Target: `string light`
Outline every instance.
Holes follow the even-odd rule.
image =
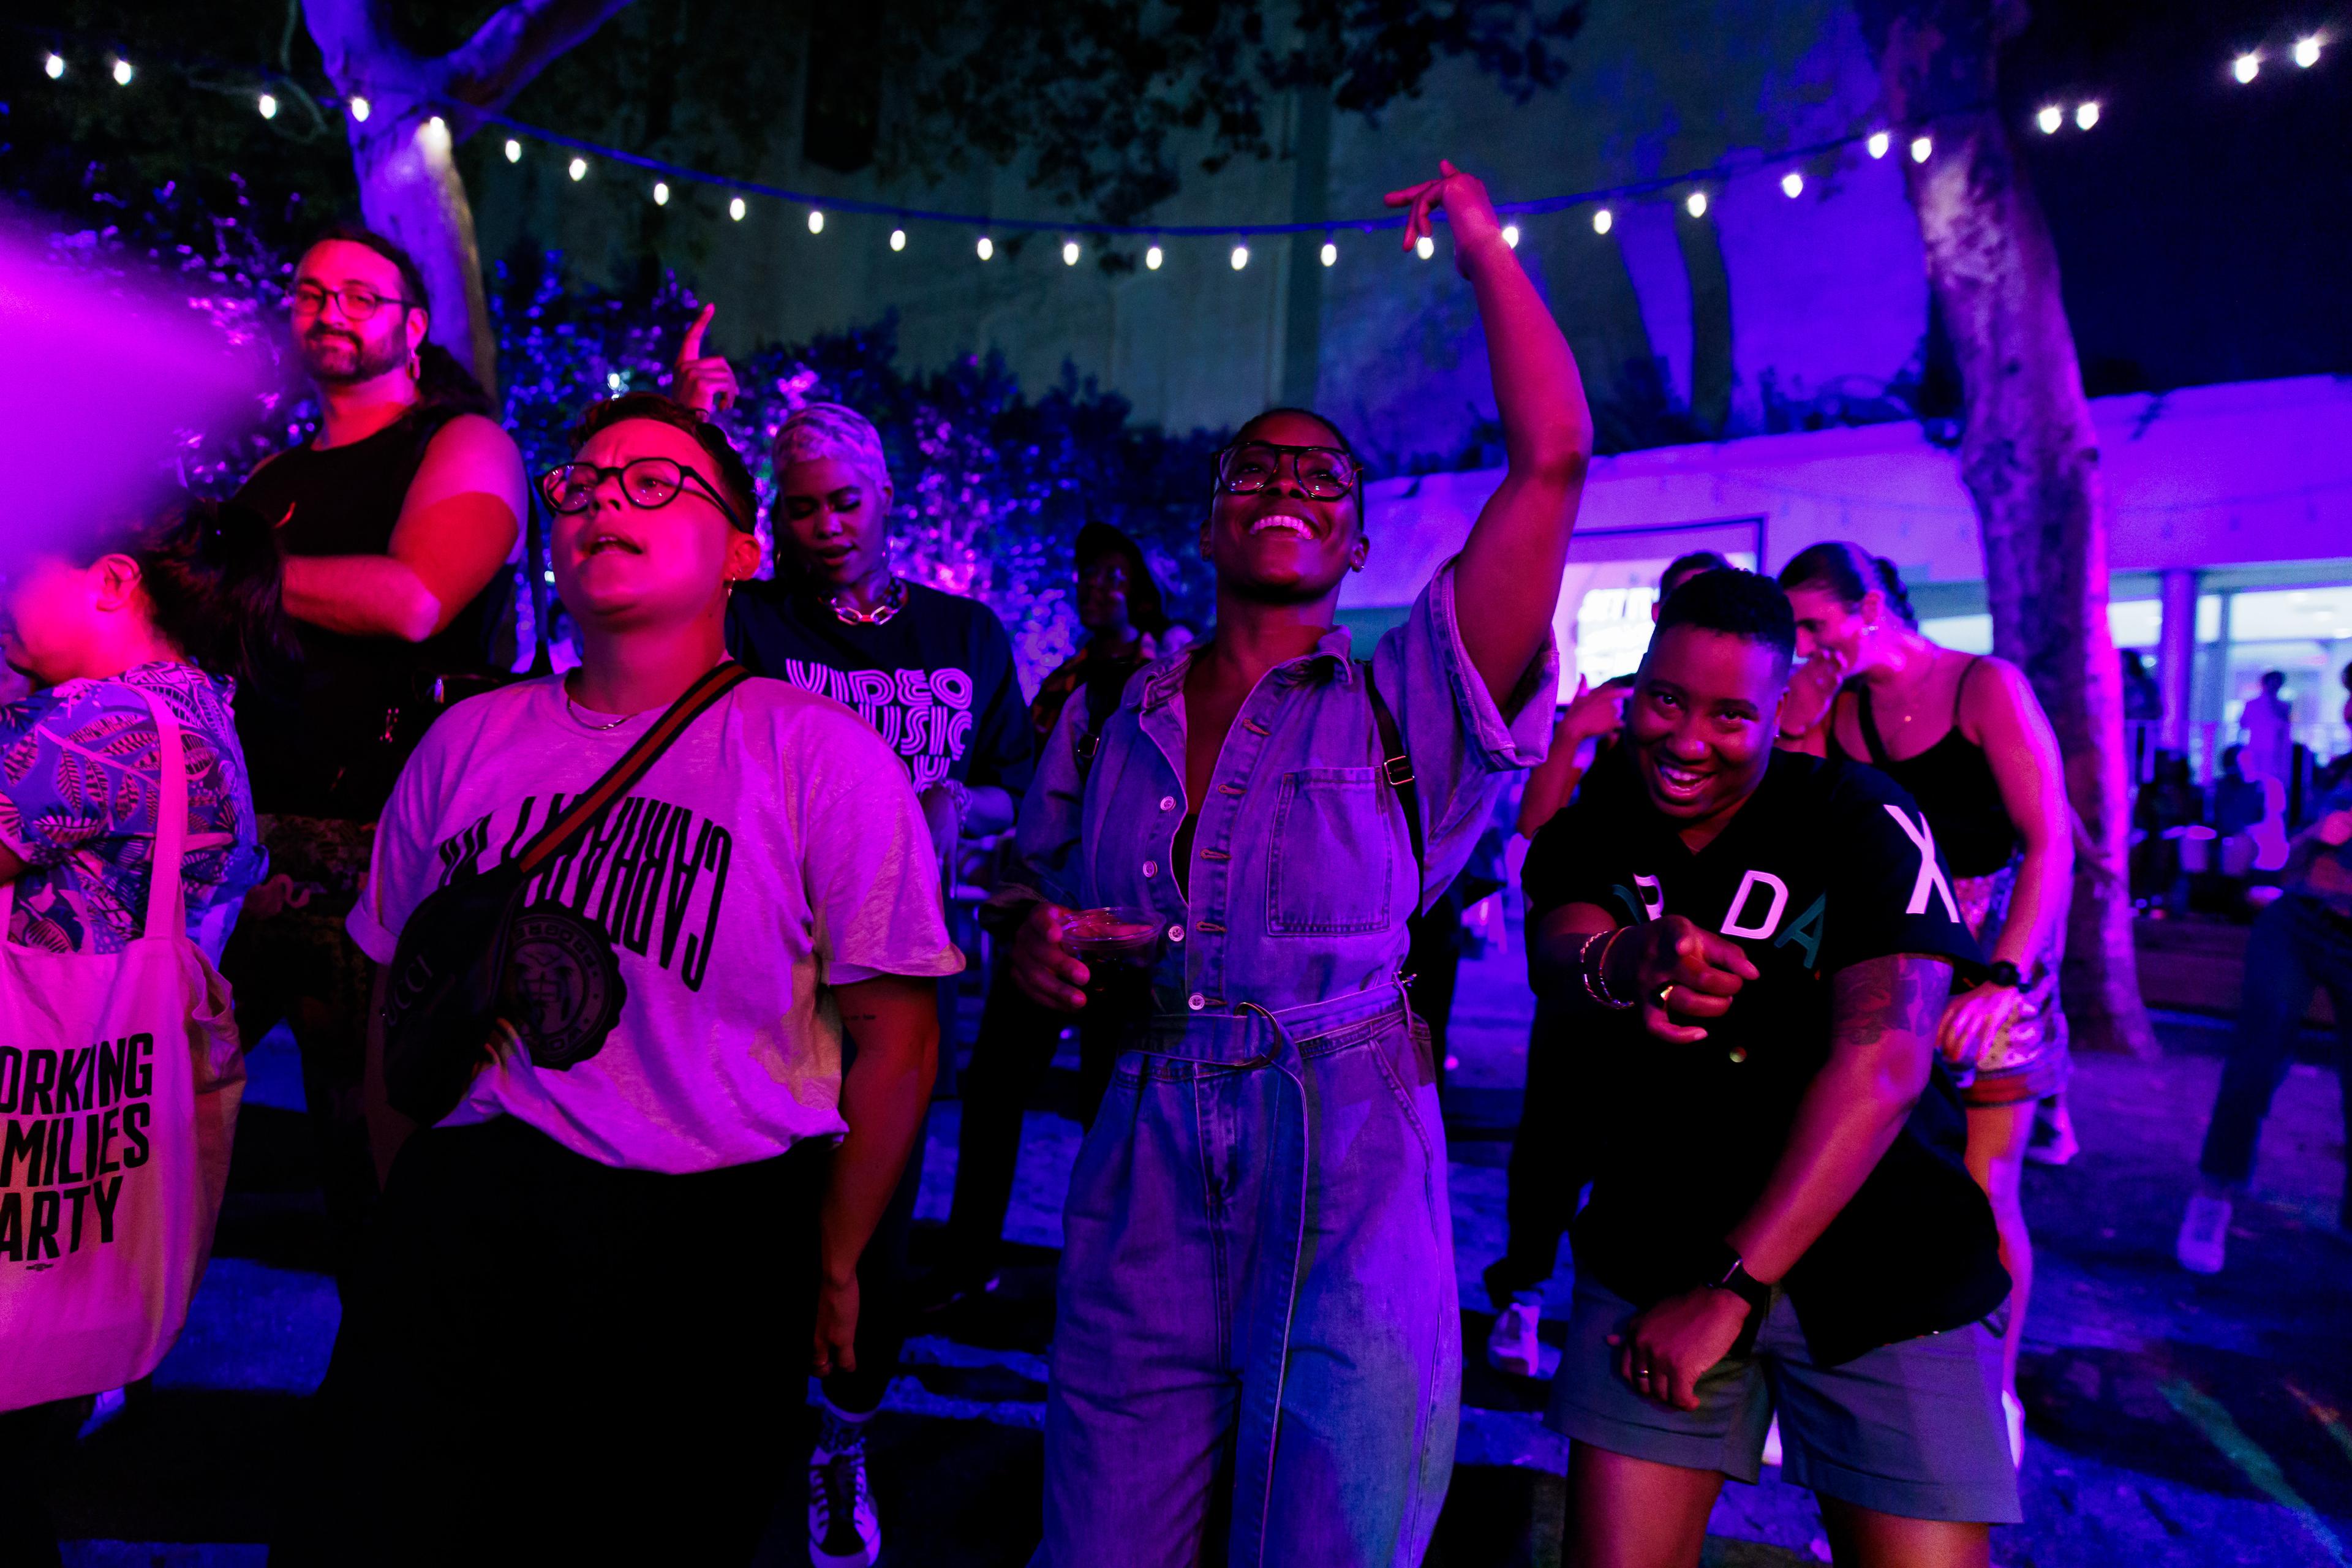
[[[2322,47],[2322,40],[2317,35],[2297,39],[2294,47],[2291,58],[2298,68],[2307,68],[2315,65],[2319,59]]]
[[[1250,257],[1248,247],[1244,245],[1236,245],[1233,249],[1231,255],[1231,265],[1234,270],[1240,271],[1247,266]]]
[[[813,235],[818,235],[823,232],[824,226],[824,215],[821,210],[812,209],[808,216],[807,222],[809,232]]]
[[[368,120],[372,110],[372,107],[368,100],[362,96],[353,95],[347,102],[347,108],[351,116],[355,121],[363,123]]]
[[[1147,269],[1157,270],[1163,265],[1164,256],[1161,247],[1155,244],[1148,247],[1144,259]]]
[[[748,210],[746,203],[740,195],[731,199],[729,205],[729,216],[731,220],[740,222],[745,218]]]
[[[570,178],[576,183],[583,180],[588,171],[588,164],[584,158],[576,156],[570,161],[567,171]]]
[[[1685,209],[1692,218],[1703,218],[1707,211],[1707,197],[1703,190],[1692,192],[1685,201]]]
[[[120,86],[128,86],[131,82],[134,73],[131,64],[127,59],[118,57],[112,62],[111,73],[113,80]]]
[[[2075,122],[2078,129],[2087,131],[2095,127],[2098,122],[2100,115],[2100,105],[2096,100],[2091,100],[2079,104],[2075,111]]]
[[[1931,138],[1925,133],[1916,137],[1911,142],[1909,150],[1912,160],[1915,163],[1925,163],[1932,154],[1933,145]]]
[[[621,391],[625,384],[623,374],[617,371],[608,372],[606,379],[609,391],[617,393]]]
[[[274,119],[278,110],[278,102],[275,96],[268,92],[264,92],[258,95],[257,103],[258,113],[266,120]]]
[[[1594,230],[1597,235],[1605,236],[1610,233],[1613,225],[1613,217],[1610,209],[1602,206],[1595,212],[1592,221]]]
[[[1430,259],[1433,254],[1434,247],[1433,237],[1424,234],[1415,243],[1414,249],[1419,258],[1424,260]]]
[[[1801,195],[1804,186],[1804,182],[1801,172],[1791,170],[1784,174],[1780,183],[1783,194],[1790,199],[1795,199]]]
[[[653,187],[653,198],[656,205],[667,205],[670,196],[670,188],[666,182],[656,181]]]
[[[990,260],[994,253],[994,247],[991,237],[984,235],[978,238],[976,249],[979,259],[983,262]]]
[[[1507,224],[1503,227],[1502,234],[1507,247],[1516,249],[1520,242],[1521,233],[1517,224]]]
[[[1872,160],[1881,160],[1885,156],[1891,144],[1890,133],[1885,131],[1872,132],[1866,142],[1866,150]]]
[[[522,154],[522,147],[519,141],[509,138],[504,143],[504,154],[509,163],[519,163]]]
[[[66,62],[62,56],[52,51],[45,57],[44,70],[48,79],[54,80],[61,79],[66,69]]]
[[[1335,265],[1339,256],[1338,247],[1334,242],[1328,240],[1320,247],[1319,257],[1320,264],[1328,268]]]
[[[1062,258],[1066,266],[1075,267],[1080,258],[1081,247],[1076,240],[1066,240],[1061,247]]]
[[[443,118],[436,114],[428,118],[425,128],[436,136],[444,137],[447,136],[447,126]]]
[[[907,242],[906,231],[902,228],[894,228],[889,237],[889,247],[895,252],[903,251]]]
[[[2240,84],[2251,84],[2259,74],[2261,60],[2258,53],[2250,51],[2239,55],[2231,63],[2231,74]]]
[[[2063,109],[2055,104],[2042,107],[2036,118],[2036,124],[2043,134],[2054,134],[2060,131],[2063,123],[2064,116]]]

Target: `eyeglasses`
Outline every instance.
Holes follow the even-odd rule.
[[[1297,483],[1309,498],[1334,500],[1351,492],[1361,474],[1360,465],[1345,450],[1323,447],[1281,445],[1253,441],[1231,447],[1216,455],[1217,481],[1228,494],[1256,494],[1278,479],[1285,455],[1290,458]]]
[[[667,457],[643,457],[615,468],[583,462],[566,463],[547,472],[540,479],[540,489],[548,505],[561,514],[586,512],[594,503],[596,489],[606,477],[617,479],[629,503],[641,510],[659,510],[677,499],[689,480],[719,509],[735,529],[750,531],[750,525],[739,518],[733,507],[710,482],[695,470]]]
[[[397,296],[383,294],[368,285],[353,282],[333,289],[309,279],[297,284],[290,294],[289,310],[297,316],[320,314],[329,300],[336,300],[345,318],[355,322],[368,321],[385,306],[414,307],[417,303]]]

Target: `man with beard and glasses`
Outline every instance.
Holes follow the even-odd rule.
[[[371,977],[343,925],[369,862],[369,836],[405,758],[440,710],[511,661],[511,570],[527,503],[521,458],[480,386],[444,348],[428,342],[429,303],[416,265],[394,243],[361,227],[336,226],[300,257],[289,297],[293,342],[319,400],[320,426],[313,439],[263,461],[236,499],[273,525],[285,555],[284,602],[303,657],[286,689],[241,691],[236,718],[273,876],[249,898],[222,967],[236,985],[241,1037],[252,1043],[282,1018],[296,1035],[318,1147],[340,1281],[375,1192],[359,1095]]]
[[[1585,1563],[1696,1564],[1710,1510],[1727,1475],[1752,1483],[1777,1410],[1789,1480],[1815,1491],[1837,1562],[1869,1568],[1983,1568],[1991,1524],[2019,1521],[2017,1481],[2003,1426],[2000,1332],[1987,1322],[2009,1293],[1989,1202],[1967,1169],[1965,1112],[1936,1044],[1953,977],[1984,973],[1927,821],[1904,789],[1873,768],[1773,748],[1797,633],[1787,596],[1769,578],[1718,569],[1687,582],[1666,602],[1626,711],[1627,769],[1610,768],[1538,835],[1526,867],[1532,979],[1565,1017],[1588,1097],[1593,1195],[1573,1225],[1575,1298],[1549,1419],[1570,1438],[1566,1561]]]

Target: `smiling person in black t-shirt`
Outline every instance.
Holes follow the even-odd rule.
[[[1575,1046],[1603,1103],[1592,1200],[1573,1226],[1578,1289],[1549,1420],[1570,1437],[1570,1560],[1696,1564],[1710,1508],[1726,1475],[1752,1482],[1776,1406],[1791,1480],[1815,1489],[1839,1563],[1959,1565],[1989,1562],[1989,1524],[2021,1518],[2000,1407],[2000,1340],[1979,1321],[2007,1296],[1988,1204],[1964,1166],[1965,1116],[1934,1054],[1937,1025],[1957,971],[1973,977],[1979,953],[1959,920],[1933,837],[1907,795],[1874,769],[1772,751],[1773,722],[1794,647],[1788,600],[1768,578],[1728,569],[1696,577],[1667,602],[1626,714],[1631,769],[1606,770],[1537,837],[1523,875],[1538,922],[1530,942],[1533,982],[1574,1019]]]

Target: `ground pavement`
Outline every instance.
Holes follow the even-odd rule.
[[[2026,1202],[2040,1244],[2041,1270],[2021,1379],[2031,1418],[2023,1525],[1995,1532],[1995,1562],[2013,1567],[2114,1563],[2352,1565],[2352,1245],[2332,1228],[2344,1144],[2331,1075],[2298,1066],[2283,1091],[2263,1147],[2260,1197],[2239,1214],[2228,1273],[2204,1280],[2178,1270],[2169,1249],[2227,1032],[2210,1021],[2171,1016],[2159,1027],[2171,1055],[2153,1065],[2096,1058],[2082,1064],[2074,1101],[2084,1152],[2063,1172],[2028,1168]],[[216,1256],[184,1339],[130,1411],[79,1445],[58,1494],[69,1564],[256,1565],[284,1497],[298,1401],[323,1373],[336,1319],[291,1048],[278,1036],[258,1048]],[[1076,1147],[1076,1129],[1049,1108],[1073,1079],[1059,1070],[1029,1119],[1013,1223],[1013,1256],[997,1292],[924,1326],[874,1431],[874,1479],[889,1540],[884,1562],[936,1568],[1024,1563],[1037,1538],[1042,1411],[1061,1190]],[[1528,1010],[1517,957],[1507,952],[1466,966],[1454,1038],[1462,1063],[1447,1086],[1452,1184],[1468,1371],[1460,1461],[1431,1562],[1451,1567],[1557,1563],[1564,1446],[1538,1424],[1542,1385],[1491,1373],[1481,1355],[1490,1319],[1477,1276],[1503,1247],[1504,1161],[1524,1069]],[[1759,1487],[1728,1486],[1711,1523],[1710,1563],[1783,1565],[1826,1558],[1817,1510],[1769,1469]],[[943,1219],[952,1180],[957,1104],[942,1100],[932,1119],[920,1215]],[[802,1564],[796,1496],[783,1499],[763,1564]],[[1565,1306],[1565,1261],[1550,1299]]]

